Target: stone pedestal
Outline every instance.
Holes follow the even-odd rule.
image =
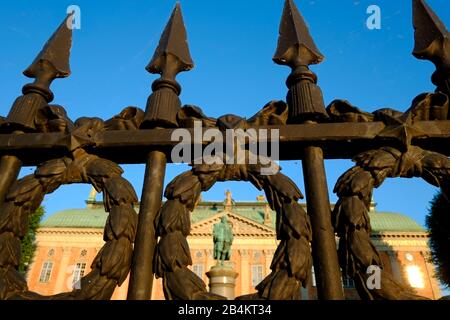
[[[209,284],[210,292],[225,297],[229,300],[234,300],[235,296],[235,288],[236,280],[238,273],[233,270],[231,266],[225,265],[216,265],[211,268],[209,272],[206,273],[209,279]]]

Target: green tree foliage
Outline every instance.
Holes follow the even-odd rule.
[[[431,207],[426,219],[426,223],[430,236],[430,245],[432,262],[437,266],[437,277],[442,283],[450,287],[450,203],[442,193],[438,193],[431,202]]]
[[[45,212],[43,207],[41,205],[29,218],[29,225],[28,232],[22,240],[21,245],[21,260],[19,266],[19,271],[24,274],[26,274],[31,263],[34,257],[35,249],[36,251],[35,235],[38,228],[41,220]]]

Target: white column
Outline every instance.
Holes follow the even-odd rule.
[[[396,252],[388,250],[387,253],[389,256],[390,261],[392,270],[392,274],[394,277],[394,279],[401,283],[404,281],[402,275],[402,271],[400,270],[400,266],[398,260]]]
[[[206,260],[206,271],[208,271],[215,265],[214,256],[213,250],[209,249],[207,250],[205,250]]]
[[[54,290],[54,294],[60,293],[63,292],[71,291],[71,289],[67,288],[66,284],[69,280],[69,277],[71,277],[71,274],[69,268],[69,263],[70,259],[71,249],[70,247],[64,247],[62,248],[63,252],[63,255],[61,260]]]
[[[240,274],[241,280],[241,294],[244,295],[249,294],[250,282],[250,267],[248,250],[244,250],[240,249],[238,251],[240,255],[241,261],[241,270]]]

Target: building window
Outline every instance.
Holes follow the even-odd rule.
[[[263,266],[261,265],[252,265],[252,286],[254,287],[258,285],[263,279]]]
[[[49,261],[45,261],[47,262],[44,262],[40,275],[39,280],[40,283],[45,283],[49,282],[50,279],[53,266],[53,262]]]
[[[261,252],[259,251],[254,251],[253,258],[255,260],[259,260],[261,256]]]
[[[342,281],[343,287],[346,288],[354,288],[355,286],[354,280],[352,278],[348,277],[344,277]]]
[[[411,253],[407,253],[406,252],[405,257],[409,262],[413,262],[414,258],[414,257]]]
[[[313,266],[311,272],[312,286],[315,287],[316,287],[316,280],[314,267]]]
[[[425,285],[422,273],[419,267],[418,266],[410,265],[412,266],[407,266],[406,269],[407,274],[409,283],[410,283],[411,287],[416,288],[422,289],[426,286]]]
[[[78,263],[76,264],[74,269],[72,283],[73,287],[77,286],[77,284],[84,275],[85,273],[86,263],[82,262],[84,263]],[[76,289],[78,289],[77,287]]]
[[[193,267],[193,272],[201,279],[203,279],[203,273],[204,269],[202,264],[194,264]]]

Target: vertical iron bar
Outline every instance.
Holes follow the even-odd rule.
[[[158,46],[152,59],[146,68],[149,73],[161,74],[160,78],[153,82],[152,88],[153,92],[148,99],[145,116],[141,128],[155,128],[178,127],[177,114],[181,106],[179,98],[181,87],[175,79],[176,75],[183,71],[187,71],[193,68],[193,63],[190,56],[184,24],[180,5],[177,3],[162,35]],[[164,152],[154,150],[149,153],[147,160],[145,177],[141,200],[141,204],[131,272],[128,296],[128,300],[147,300],[151,298],[153,279],[153,259],[157,241],[155,229],[155,219],[161,207],[167,158]]]
[[[318,122],[328,120],[328,116],[324,106],[322,91],[317,84],[317,76],[309,69],[309,65],[320,63],[324,58],[312,39],[307,26],[293,0],[286,0],[280,25],[279,39],[277,49],[273,59],[277,64],[290,66],[292,70],[286,82],[288,88],[287,101],[289,108],[288,123],[309,123],[313,125]],[[313,260],[317,278],[317,289],[319,299],[334,300],[340,300],[344,298],[341,280],[341,275],[338,260],[334,229],[331,223],[331,213],[322,148],[315,146],[305,148],[302,161],[308,212],[311,219],[313,234],[312,248]]]
[[[157,151],[153,151],[149,153],[147,160],[144,184],[142,193],[138,227],[134,250],[138,253],[134,255],[130,278],[130,282],[128,294],[128,299],[133,300],[147,300],[151,298],[152,287],[153,283],[153,258],[157,240],[156,236],[154,223],[157,213],[161,206],[164,180],[166,167],[166,156],[163,152]]]
[[[343,291],[341,281],[341,273],[339,267],[334,229],[331,223],[331,211],[323,157],[323,152],[321,148],[311,146],[304,149],[304,158],[302,162],[308,213],[310,217],[313,231],[312,252],[315,271],[318,299],[331,300],[343,300]]]

